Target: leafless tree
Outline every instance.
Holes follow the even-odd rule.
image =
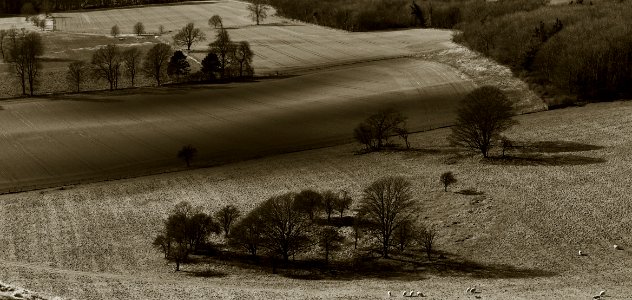
[[[353,200],[348,194],[348,192],[343,190],[340,193],[335,199],[334,206],[335,211],[339,212],[341,220],[343,217],[345,209],[346,210],[350,209]]]
[[[213,15],[209,20],[208,22],[209,26],[213,26],[216,30],[219,26],[219,28],[223,28],[223,23],[222,18],[218,15]]]
[[[322,200],[323,208],[327,216],[328,223],[331,219],[331,214],[334,212],[336,203],[338,200],[338,194],[332,191],[329,190],[322,193],[323,202]]]
[[[360,212],[369,223],[373,233],[382,243],[382,255],[385,259],[389,257],[389,249],[393,232],[401,226],[410,221],[414,212],[414,208],[416,204],[412,196],[411,183],[403,177],[392,176],[379,179],[373,183],[364,190],[363,197],[360,203]]]
[[[147,53],[143,62],[143,70],[145,74],[149,77],[153,78],[156,82],[159,87],[161,85],[162,79],[166,77],[168,63],[172,54],[172,49],[169,45],[162,43],[153,46]]]
[[[434,250],[435,240],[437,236],[437,231],[434,227],[428,226],[421,226],[421,228],[417,229],[418,235],[418,242],[426,253],[429,261],[431,259],[431,255]]]
[[[110,34],[114,37],[116,37],[120,35],[121,34],[120,29],[118,25],[113,25],[115,26],[112,26]]]
[[[118,81],[120,76],[121,60],[121,52],[118,46],[114,44],[110,44],[100,48],[93,54],[92,60],[93,72],[97,79],[105,79],[109,84],[111,90],[118,89]]]
[[[33,32],[28,32],[23,29],[20,33],[15,35],[12,39],[9,50],[9,62],[15,71],[20,81],[23,95],[27,95],[26,88],[28,83],[29,95],[33,96],[35,87],[37,83],[37,79],[40,74],[41,64],[40,58],[44,51],[44,45],[40,34]]]
[[[344,237],[335,227],[326,226],[318,232],[318,243],[319,247],[323,250],[325,261],[325,265],[328,266],[330,258],[332,252],[338,251],[342,248],[341,246],[344,241]]]
[[[230,244],[246,250],[251,256],[256,257],[259,249],[263,242],[262,229],[260,225],[259,214],[255,213],[251,213],[239,221],[232,230],[229,241]]]
[[[138,36],[145,34],[145,27],[143,23],[142,22],[138,22],[134,25],[133,30],[134,34],[136,34]]]
[[[512,104],[506,95],[502,91],[495,87],[489,86],[484,86],[476,89],[468,94],[462,101],[458,110],[456,124],[452,128],[452,132],[448,139],[454,145],[459,146],[472,151],[479,151],[486,158],[488,157],[494,141],[498,140],[498,136],[505,130],[517,123],[512,118],[514,114]]]
[[[215,41],[209,44],[210,52],[216,54],[219,61],[219,72],[222,78],[223,79],[227,78],[227,72],[231,63],[231,59],[235,50],[236,46],[231,40],[229,35],[226,29],[222,28],[217,33]]]
[[[405,127],[406,118],[402,113],[392,109],[384,109],[368,117],[365,121],[358,125],[354,131],[354,136],[357,141],[365,145],[368,150],[379,150],[389,143],[387,142],[391,136],[397,134],[397,130]]]
[[[0,52],[4,61],[5,57],[4,42],[6,35],[7,37],[8,31],[4,29],[0,29]]]
[[[135,79],[141,64],[142,56],[142,51],[137,47],[131,47],[122,52],[122,59],[124,63],[125,69],[125,73],[131,82],[131,86],[134,87],[135,85]]]
[[[256,24],[259,25],[261,20],[262,22],[267,16],[267,12],[269,9],[268,4],[267,6],[267,1],[263,0],[252,0],[250,4],[247,7],[248,11],[250,12],[250,16],[253,21],[256,21]]]
[[[87,64],[83,61],[76,61],[69,64],[66,78],[71,85],[76,88],[76,92],[81,92],[81,84],[84,80],[88,72]]]
[[[179,31],[174,37],[174,44],[187,47],[187,50],[191,50],[191,46],[195,43],[207,40],[206,39],[206,35],[198,28],[195,28],[194,23],[189,23]]]
[[[181,159],[185,162],[187,167],[190,167],[190,164],[192,160],[197,154],[197,149],[191,145],[189,144],[190,145],[183,146],[178,152],[177,157]]]
[[[233,205],[227,205],[215,213],[215,218],[220,224],[224,232],[225,237],[228,237],[231,227],[237,220],[241,215],[241,213],[237,207]]]
[[[250,47],[249,43],[246,41],[240,41],[235,51],[235,61],[239,66],[239,77],[244,78],[245,73],[250,69],[252,65],[252,61],[254,54]]]
[[[306,214],[310,220],[314,220],[315,215],[322,209],[323,196],[316,191],[310,189],[306,189],[297,194],[294,201],[294,205],[293,209]]]

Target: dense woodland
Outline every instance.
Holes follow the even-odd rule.
[[[2,0],[0,3],[0,14],[23,14],[42,13],[54,11],[60,11],[87,8],[103,8],[127,6],[134,5],[157,4],[183,2],[186,0]]]

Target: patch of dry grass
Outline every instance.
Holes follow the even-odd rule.
[[[628,200],[632,138],[632,103],[618,102],[518,116],[520,124],[507,134],[518,143],[538,145],[541,156],[579,156],[601,160],[586,164],[571,160],[555,165],[529,164],[496,164],[483,161],[478,157],[459,156],[444,142],[449,130],[438,130],[414,135],[412,143],[416,150],[353,155],[357,145],[348,145],[265,158],[213,168],[133,179],[76,186],[67,188],[0,196],[0,273],[3,279],[44,292],[84,299],[173,299],[185,297],[223,298],[256,297],[295,299],[306,297],[327,299],[334,298],[384,297],[387,290],[420,289],[434,299],[459,299],[468,285],[478,285],[486,299],[585,298],[604,288],[613,299],[623,299],[632,292],[628,283],[632,280],[632,220],[628,215],[632,207]],[[480,264],[481,268],[469,274],[422,275],[422,280],[376,279],[303,281],[210,264],[207,271],[226,274],[218,277],[198,277],[173,273],[150,244],[168,210],[177,202],[187,200],[212,212],[228,202],[245,211],[272,195],[310,187],[320,189],[348,189],[357,200],[364,186],[383,175],[401,175],[411,180],[418,199],[423,205],[419,216],[439,229],[438,249],[450,257],[462,257]],[[500,264],[518,269],[551,271],[556,276],[516,278],[512,269],[493,269]],[[446,193],[438,181],[439,174],[451,170],[460,181]],[[481,195],[466,195],[454,193],[464,189],[476,189]],[[515,277],[491,277],[502,270]],[[518,160],[526,153],[516,151],[509,154]],[[612,244],[621,245],[624,250],[614,251]],[[586,256],[577,256],[577,250],[583,250]]]

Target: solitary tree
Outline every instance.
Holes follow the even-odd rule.
[[[341,220],[344,214],[344,211],[350,209],[353,199],[349,196],[347,192],[343,190],[343,191],[340,192],[339,196],[335,198],[334,207],[334,208],[340,215]]]
[[[226,205],[220,210],[215,213],[215,218],[220,224],[224,232],[225,237],[228,237],[231,227],[237,220],[240,217],[241,213],[237,207],[233,205]]]
[[[207,40],[206,39],[206,35],[198,28],[195,28],[194,23],[189,23],[184,27],[173,37],[174,41],[174,44],[181,46],[186,46],[189,51],[191,50],[191,46],[195,43]]]
[[[238,66],[239,72],[239,77],[244,78],[246,74],[251,75],[252,73],[252,60],[254,55],[252,51],[248,42],[246,41],[240,41],[235,50],[235,62]]]
[[[219,63],[219,72],[222,79],[226,78],[228,74],[227,71],[231,63],[232,54],[234,53],[235,45],[231,40],[227,30],[221,28],[217,33],[215,41],[209,44],[210,52],[215,54],[217,56]]]
[[[252,0],[250,4],[247,7],[248,11],[250,12],[250,16],[253,21],[256,21],[256,24],[259,25],[261,20],[262,22],[267,16],[267,12],[269,8],[267,5],[265,0]]]
[[[186,57],[183,52],[178,50],[174,53],[169,62],[167,69],[167,74],[171,77],[175,76],[178,82],[184,77],[188,76],[190,72],[190,65]]]
[[[20,80],[23,95],[27,95],[26,88],[28,84],[29,95],[33,96],[35,87],[37,83],[37,79],[40,74],[41,64],[41,55],[43,55],[44,47],[40,34],[35,32],[27,32],[24,30],[15,36],[9,46],[9,61]]]
[[[192,146],[191,144],[184,146],[179,151],[178,150],[177,157],[181,159],[185,162],[187,167],[190,167],[190,164],[192,160],[197,154],[197,149]]]
[[[325,265],[328,266],[330,258],[332,252],[338,251],[341,249],[341,245],[344,241],[344,236],[340,234],[336,228],[327,226],[319,231],[318,242],[319,247],[322,249],[324,255],[325,261]]]
[[[68,82],[72,87],[76,88],[76,92],[80,92],[81,88],[81,84],[84,80],[88,70],[85,61],[76,61],[69,64],[66,78]]]
[[[157,85],[160,86],[162,81],[166,76],[167,66],[170,58],[172,54],[172,50],[170,46],[164,43],[160,43],[153,46],[147,53],[145,58],[143,62],[143,70],[147,76],[151,77],[155,80]]]
[[[513,111],[512,103],[502,91],[495,87],[489,86],[484,86],[474,90],[463,99],[458,110],[456,124],[452,128],[452,132],[448,139],[454,145],[459,146],[474,151],[479,151],[486,159],[489,155],[489,151],[493,146],[493,141],[498,140],[498,136],[505,130],[517,123],[512,118],[514,114]]]
[[[159,25],[158,29],[159,35],[161,35],[165,33],[166,32],[165,29],[164,25]]]
[[[112,32],[110,32],[113,37],[116,37],[120,35],[121,34],[120,29],[118,25],[114,25],[113,27],[112,25],[111,31]]]
[[[133,30],[134,34],[136,34],[138,36],[145,34],[145,27],[143,23],[142,22],[138,22],[134,25]]]
[[[220,63],[218,58],[216,54],[210,51],[202,61],[201,64],[202,66],[201,71],[204,75],[206,78],[206,80],[211,81],[215,79],[215,74],[219,72],[220,67]]]
[[[308,216],[310,220],[313,220],[315,215],[322,209],[323,200],[323,196],[319,193],[315,191],[310,189],[306,189],[297,194],[295,199],[293,208],[300,212],[304,213]]]
[[[291,255],[302,250],[310,244],[310,239],[308,233],[310,224],[303,214],[298,212],[294,209],[295,196],[292,192],[281,195],[272,197],[261,204],[255,209],[255,213],[258,214],[259,225],[261,229],[263,244],[272,254],[281,256],[286,263]]]
[[[448,186],[457,182],[457,179],[456,179],[451,171],[449,171],[441,174],[440,178],[440,182],[442,183],[444,187],[444,191],[447,192],[447,190]]]
[[[360,210],[362,215],[369,223],[373,234],[381,241],[382,247],[382,257],[388,258],[389,249],[393,232],[411,220],[414,210],[415,202],[412,197],[411,184],[405,178],[392,176],[379,179],[373,183],[364,190],[363,197],[360,203]]]
[[[222,19],[219,15],[213,15],[209,20],[208,22],[209,26],[213,26],[216,30],[219,26],[219,28],[223,28],[223,24]]]
[[[420,6],[413,0],[411,6],[410,4],[411,14],[419,25],[423,28],[427,25],[425,19],[424,14]]]
[[[112,44],[99,48],[93,55],[92,59],[93,73],[97,79],[105,79],[109,84],[111,90],[118,88],[118,81],[120,76],[121,58],[121,53],[119,47],[113,44]]]
[[[122,52],[122,59],[124,63],[125,67],[125,72],[127,76],[131,82],[131,86],[134,87],[135,83],[135,79],[141,64],[142,54],[141,50],[137,47],[132,47]]]
[[[395,128],[395,132],[405,143],[406,149],[410,149],[410,143],[408,139],[409,135],[409,133],[408,129],[404,126],[402,126]]]

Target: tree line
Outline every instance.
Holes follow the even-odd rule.
[[[165,259],[175,263],[176,272],[191,254],[202,254],[219,255],[218,245],[211,242],[211,236],[224,237],[228,251],[245,254],[256,260],[262,255],[271,259],[274,272],[278,262],[287,264],[289,260],[308,252],[320,254],[323,265],[328,266],[343,245],[352,243],[356,249],[365,246],[367,250],[377,248],[383,258],[388,258],[393,251],[403,251],[416,244],[431,259],[437,231],[432,227],[418,221],[416,209],[419,203],[413,196],[411,182],[403,177],[390,176],[376,180],[364,189],[356,211],[350,211],[354,201],[345,190],[336,192],[329,190],[320,192],[310,189],[276,195],[269,198],[244,215],[233,205],[225,206],[213,214],[205,214],[200,207],[194,207],[187,202],[179,202],[164,222],[160,232],[153,241],[153,246],[164,254]],[[353,227],[350,235],[343,227]],[[345,217],[352,221],[345,223]],[[368,238],[360,241],[365,234]],[[310,260],[314,257],[303,257]]]
[[[47,13],[57,11],[63,11],[80,9],[120,7],[137,5],[160,4],[183,2],[186,0],[4,0],[0,2],[0,14],[24,14]]]

